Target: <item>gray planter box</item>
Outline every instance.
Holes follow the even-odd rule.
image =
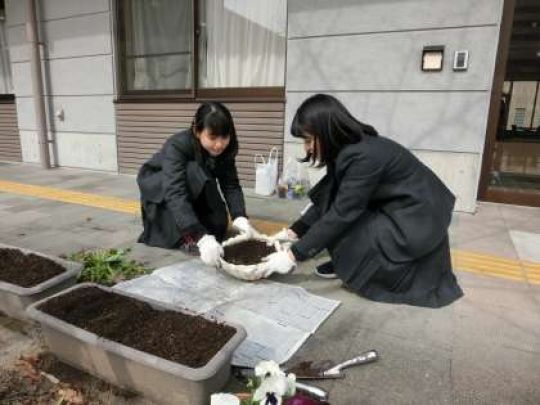
[[[64,260],[37,252],[8,245],[0,244],[0,248],[4,248],[15,249],[27,254],[30,253],[52,260],[58,263],[66,269],[66,271],[41,283],[31,287],[23,287],[9,283],[0,281],[0,312],[12,317],[24,320],[28,320],[25,311],[26,307],[33,303],[74,285],[79,275],[83,268],[83,264]]]
[[[99,336],[60,320],[39,310],[38,306],[52,298],[52,296],[30,306],[27,310],[30,317],[41,323],[43,335],[51,351],[64,362],[88,372],[122,388],[139,393],[160,404],[190,405],[207,405],[212,393],[221,391],[226,384],[230,374],[230,362],[233,352],[246,337],[246,333],[242,326],[225,322],[223,323],[236,329],[236,333],[225,345],[204,367],[192,368],[126,346]],[[175,311],[196,315],[188,310],[184,310],[143,297],[91,283],[82,283],[54,296],[60,296],[75,289],[91,286],[149,303],[154,309]],[[205,317],[211,320],[216,319]]]

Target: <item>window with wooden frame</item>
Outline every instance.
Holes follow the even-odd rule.
[[[8,102],[11,103],[14,101],[14,94],[11,67],[8,42],[7,39],[7,31],[5,15],[5,1],[0,0],[0,103]]]
[[[118,71],[121,99],[146,98],[178,98],[198,100],[207,99],[269,99],[282,100],[284,96],[286,41],[286,0],[117,0]]]

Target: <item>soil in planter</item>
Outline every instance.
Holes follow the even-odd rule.
[[[62,404],[107,405],[113,403],[130,404],[138,395],[115,387],[84,372],[62,363],[49,353],[41,353],[24,355],[12,365],[6,367],[5,364],[0,370],[0,404],[20,405],[49,404]]]
[[[16,249],[4,248],[0,248],[0,281],[2,281],[28,288],[41,283],[57,275],[66,271],[64,267],[57,263],[49,259],[33,254],[26,254]]]
[[[202,367],[224,346],[235,333],[235,329],[229,326],[210,321],[200,316],[189,315],[171,311],[153,309],[149,304],[132,298],[105,291],[95,287],[88,287],[74,290],[61,296],[52,299],[40,306],[40,310],[76,326],[122,344],[193,368]]]
[[[239,265],[251,265],[260,263],[263,258],[276,251],[274,246],[268,246],[265,241],[251,240],[240,242],[240,243],[228,246],[224,248],[224,260],[229,263]]]

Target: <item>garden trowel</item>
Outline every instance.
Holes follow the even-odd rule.
[[[371,363],[377,361],[379,356],[376,350],[371,350],[344,362],[337,364],[329,360],[319,361],[305,361],[293,366],[287,370],[287,373],[294,373],[297,379],[328,379],[341,378],[345,376],[342,370],[353,366]]]

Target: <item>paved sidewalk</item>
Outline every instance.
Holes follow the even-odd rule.
[[[272,279],[305,287],[311,292],[342,301],[342,305],[301,348],[295,359],[345,359],[373,347],[381,353],[381,360],[377,363],[349,370],[344,380],[320,382],[320,386],[329,389],[332,404],[400,404],[449,403],[540,404],[540,259],[535,255],[540,227],[540,209],[481,203],[476,215],[456,213],[450,231],[455,263],[458,277],[466,295],[454,305],[437,310],[373,303],[343,289],[340,282],[318,279],[312,274],[315,263],[324,259],[303,263],[295,274]],[[141,230],[136,203],[138,192],[134,177],[67,169],[42,170],[34,165],[0,164],[0,242],[58,255],[95,247],[133,247],[132,256],[152,267],[158,267],[188,258],[179,252],[147,247],[134,243]],[[37,331],[32,327],[0,316],[0,367],[8,367],[19,355],[38,346]],[[273,230],[295,219],[304,203],[254,197],[247,193],[248,212],[265,231]]]

